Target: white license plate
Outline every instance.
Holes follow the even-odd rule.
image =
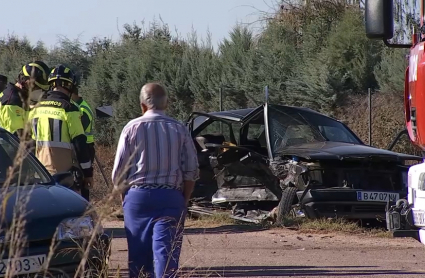
[[[413,210],[413,220],[415,225],[425,225],[425,212],[423,211],[421,211]]]
[[[46,255],[38,255],[34,256],[30,256],[26,257],[14,258],[4,260],[0,260],[0,277],[5,277],[8,266],[10,267],[9,273],[13,275],[27,274],[31,273],[35,273],[39,272],[43,270],[44,263],[46,262]]]
[[[358,191],[357,194],[357,200],[360,201],[382,202],[389,202],[387,201],[393,202],[397,201],[399,199],[399,195],[398,193],[380,192],[362,191]]]

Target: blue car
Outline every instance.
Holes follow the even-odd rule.
[[[106,277],[102,270],[108,261],[110,253],[110,237],[104,232],[95,212],[91,210],[87,201],[68,187],[73,186],[74,180],[72,173],[61,173],[51,176],[42,164],[31,153],[24,151],[23,159],[17,162],[14,160],[18,156],[19,142],[12,134],[0,128],[0,255],[0,277],[73,277],[83,257],[84,250],[88,250],[88,261],[83,268],[86,277]],[[94,239],[89,249],[85,247],[90,238]],[[13,168],[15,174],[10,175]]]

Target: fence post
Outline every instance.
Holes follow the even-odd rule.
[[[372,89],[368,88],[368,96],[369,118],[369,145],[372,146],[372,103],[371,90]]]

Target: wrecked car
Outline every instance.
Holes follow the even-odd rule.
[[[286,216],[315,218],[378,219],[385,220],[385,206],[407,196],[407,172],[413,160],[416,164],[421,161],[421,157],[398,153],[365,145],[354,132],[341,122],[312,110],[305,108],[277,105],[265,104],[255,108],[206,113],[195,112],[188,118],[187,124],[198,152],[200,176],[192,196],[189,210],[193,213],[210,214],[221,210],[229,211],[233,218],[255,222],[271,219],[280,223]]]

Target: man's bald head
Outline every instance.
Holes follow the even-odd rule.
[[[142,88],[140,94],[140,101],[142,105],[146,106],[147,109],[152,110],[165,110],[167,106],[167,94],[165,88],[160,85],[156,83],[146,83]]]

